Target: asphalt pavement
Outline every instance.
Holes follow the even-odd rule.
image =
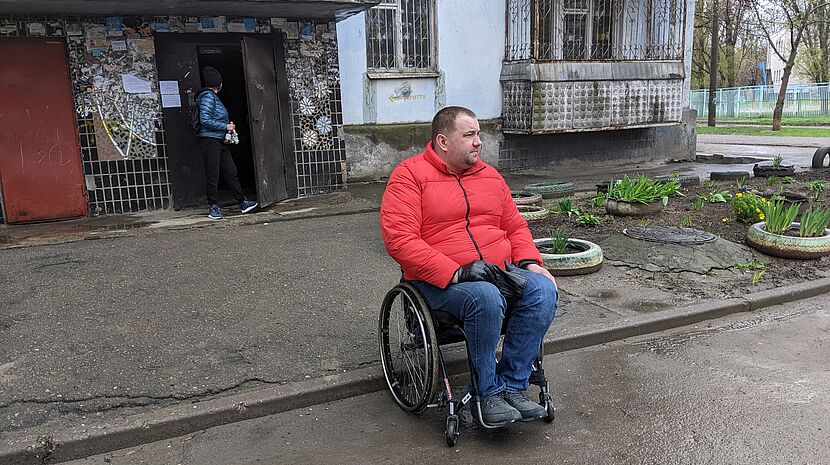
[[[686,465],[713,464],[818,464],[830,462],[826,431],[830,428],[830,372],[826,368],[830,345],[824,343],[830,331],[830,312],[822,296],[658,333],[546,357],[545,370],[552,379],[557,409],[555,422],[518,423],[490,432],[475,424],[462,424],[458,443],[450,449],[444,442],[446,410],[430,409],[418,417],[397,408],[388,392],[377,392],[208,429],[174,438],[72,461],[69,465],[130,465],[153,464],[206,465],[254,464],[269,465],[300,463],[329,464],[355,463],[364,464],[470,463],[483,464],[605,464],[624,465],[663,464]],[[452,380],[460,390],[466,382],[465,376]]]
[[[398,268],[386,254],[378,232],[377,211],[383,184],[354,184],[345,191],[313,198],[291,200],[254,214],[231,216],[223,222],[208,222],[203,212],[160,212],[0,229],[0,285],[0,340],[0,464],[66,460],[184,434],[188,432],[383,389],[376,344],[377,313],[384,294],[399,278]],[[598,278],[559,278],[563,299],[560,312],[545,342],[548,353],[570,350],[817,295],[830,289],[830,279],[760,292],[747,297],[679,304],[667,293],[641,286],[626,293],[667,303],[663,309],[646,311],[603,292],[588,292]],[[598,167],[573,173],[561,167],[552,170],[559,179],[573,179],[581,190],[591,190],[596,182],[623,172],[639,171],[654,174],[701,170],[701,163],[647,163]],[[552,174],[543,170],[506,175],[513,188]],[[451,365],[459,370],[462,353],[457,349],[449,354]],[[605,286],[619,286],[616,275],[605,275]],[[796,147],[799,154],[812,151]]]

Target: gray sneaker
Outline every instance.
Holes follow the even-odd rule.
[[[532,421],[544,418],[547,414],[546,409],[539,404],[530,400],[524,393],[504,391],[501,394],[506,403],[515,408],[521,415],[521,421]]]
[[[522,420],[522,415],[518,410],[508,404],[500,394],[495,394],[485,398],[480,401],[480,405],[482,418],[486,424],[493,426],[498,426],[520,420]]]

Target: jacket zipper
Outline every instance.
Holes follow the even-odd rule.
[[[461,180],[460,176],[456,176],[456,179],[463,193],[466,205],[466,212],[465,217],[466,223],[465,228],[478,254],[480,260],[483,260],[483,255],[475,239],[474,238],[470,229],[470,219],[469,217],[471,208],[468,197]]]

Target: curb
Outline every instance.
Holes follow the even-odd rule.
[[[781,147],[810,148],[817,148],[821,145],[819,143],[809,144],[810,143],[799,144],[781,143],[783,142],[764,143],[762,144],[757,142],[741,141],[702,141],[701,144],[722,145],[756,146],[760,145],[766,146]]]
[[[255,390],[199,403],[172,406],[86,427],[59,431],[49,438],[51,452],[34,446],[43,439],[27,434],[4,442],[11,448],[0,452],[0,464],[23,465],[62,462],[175,437],[216,426],[255,418],[374,392],[385,389],[385,381],[378,365],[339,374]],[[816,296],[830,291],[830,277],[758,292],[747,297],[716,301],[618,320],[613,323],[546,338],[544,345],[545,355],[593,346],[688,325],[736,313],[753,311],[766,307]],[[444,349],[445,363],[451,375],[467,371],[466,355],[460,346]]]
[[[180,225],[145,227],[110,232],[92,235],[87,233],[57,237],[53,237],[46,241],[23,244],[0,244],[0,251],[36,247],[47,245],[56,245],[89,240],[100,240],[115,239],[150,235],[167,231],[185,231],[201,229],[259,225],[269,223],[287,222],[308,219],[342,216],[376,212],[380,212],[380,207],[371,206],[350,210],[322,212],[310,212],[288,216],[277,213],[267,216],[251,216],[238,220],[232,217],[228,217],[222,222],[213,222],[207,221],[186,225]]]

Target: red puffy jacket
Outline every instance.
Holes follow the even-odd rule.
[[[508,186],[496,169],[480,160],[461,175],[453,174],[433,150],[430,141],[424,152],[401,162],[392,173],[382,199],[380,218],[382,237],[388,253],[403,269],[404,279],[425,281],[441,288],[448,286],[455,272],[461,265],[480,259],[503,267],[505,260],[516,264],[528,260],[541,264],[542,260],[525,221],[517,210]]]

